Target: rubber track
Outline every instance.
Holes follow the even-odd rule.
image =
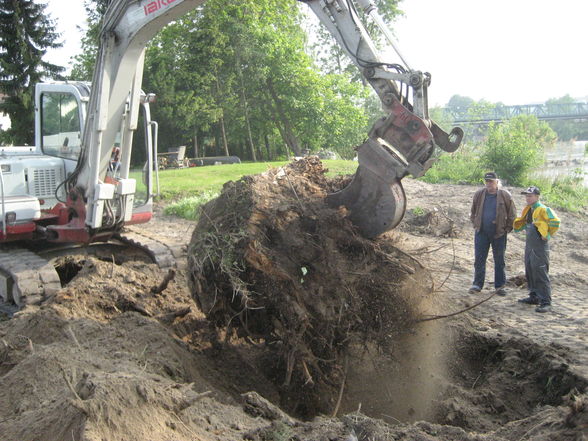
[[[122,233],[116,237],[123,242],[133,246],[138,247],[146,251],[157,265],[162,269],[175,268],[178,266],[177,259],[185,256],[185,248],[182,244],[176,243],[168,243],[169,238],[149,232],[133,230],[132,228],[128,228]]]
[[[61,289],[61,285],[59,277],[54,266],[41,257],[26,249],[14,247],[2,247],[0,250],[0,270],[6,274],[10,275],[19,292],[16,293],[13,285],[13,295],[17,297],[13,299],[16,304],[21,307],[27,304],[37,304]]]

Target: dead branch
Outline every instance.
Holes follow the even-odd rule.
[[[496,295],[496,291],[493,294],[479,302],[469,307],[459,311],[450,314],[433,316],[417,320],[416,322],[422,322],[435,320],[455,316],[459,314],[463,313],[476,307],[484,303],[489,300]]]

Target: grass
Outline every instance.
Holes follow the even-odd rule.
[[[218,195],[227,181],[235,181],[246,175],[259,174],[271,168],[286,165],[287,161],[274,162],[230,164],[214,166],[195,167],[182,169],[163,170],[159,171],[160,189],[160,199],[171,202],[165,207],[165,213],[174,215],[193,220],[197,219],[197,208]],[[323,160],[323,165],[328,169],[327,176],[332,176],[355,173],[358,162],[342,160]]]
[[[165,213],[179,216],[188,219],[196,220],[198,207],[215,197],[219,194],[225,182],[237,180],[246,175],[262,173],[270,168],[285,165],[287,161],[274,162],[230,164],[160,171],[160,199],[170,202],[165,209]],[[581,177],[574,176],[553,181],[545,180],[533,180],[533,185],[538,185],[542,191],[542,200],[554,209],[561,209],[571,212],[581,212],[588,209],[588,189],[583,187]],[[481,170],[477,167],[472,154],[445,155],[428,172],[422,180],[433,183],[460,183],[479,184]],[[328,170],[328,177],[355,173],[358,162],[343,160],[326,160],[322,162]]]
[[[537,185],[541,190],[541,200],[547,205],[556,209],[562,209],[569,212],[580,212],[588,210],[588,188],[583,186],[583,179],[580,177],[572,176],[558,179],[553,182],[547,179],[538,179],[534,180],[534,185]]]

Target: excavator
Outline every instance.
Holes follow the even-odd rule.
[[[95,244],[116,243],[121,247],[139,247],[162,267],[174,265],[174,251],[167,246],[164,239],[138,235],[132,231],[132,225],[148,222],[152,218],[153,184],[157,158],[157,123],[151,119],[149,106],[155,98],[141,90],[146,45],[163,26],[203,4],[206,0],[112,0],[104,16],[99,48],[92,83],[72,82],[52,82],[37,85],[35,93],[35,146],[0,147],[0,303],[22,306],[41,302],[61,288],[61,282],[47,250],[56,250],[66,255],[76,248],[88,248]],[[358,168],[352,181],[345,189],[327,196],[326,202],[333,207],[346,206],[350,218],[364,236],[372,238],[397,226],[405,212],[406,198],[401,181],[407,175],[421,177],[432,164],[432,156],[436,147],[448,152],[456,151],[464,133],[457,126],[448,134],[433,122],[428,115],[427,90],[431,81],[430,74],[411,69],[398,50],[390,33],[372,0],[298,0],[307,5],[332,35],[380,98],[385,115],[372,126],[365,143],[358,147]],[[402,64],[385,62],[360,20],[360,10],[374,22],[399,55]],[[131,166],[132,155],[142,160],[145,165],[137,171]]]

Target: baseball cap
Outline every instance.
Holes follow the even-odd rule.
[[[540,190],[538,187],[534,186],[530,186],[525,190],[520,193],[523,194],[533,194],[540,195]]]
[[[487,172],[484,176],[484,180],[498,180],[498,177],[496,173],[494,172]]]

